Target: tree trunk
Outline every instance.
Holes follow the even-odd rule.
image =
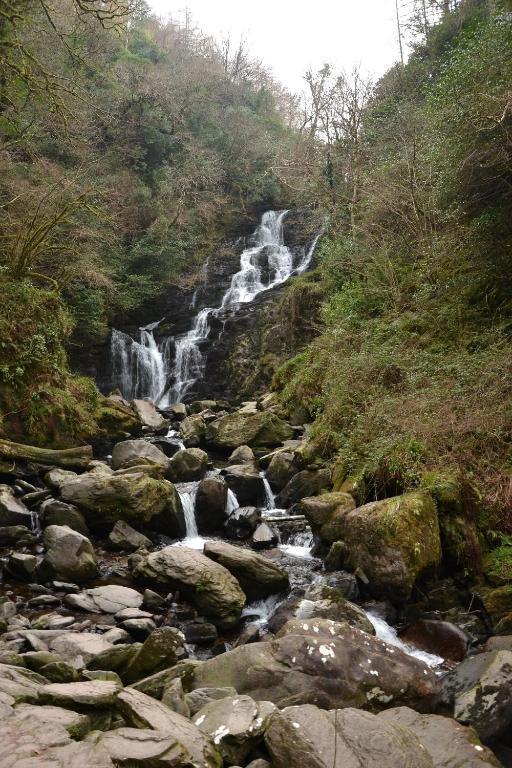
[[[30,461],[48,466],[57,466],[68,469],[85,469],[93,458],[92,447],[87,445],[74,448],[58,450],[48,449],[19,444],[6,440],[0,439],[0,457],[6,459]]]

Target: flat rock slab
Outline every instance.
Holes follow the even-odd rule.
[[[115,703],[119,690],[119,686],[113,681],[94,680],[95,681],[54,684],[50,684],[42,687],[39,692],[39,697],[40,701],[71,708],[77,705],[101,708],[110,706]]]
[[[112,648],[112,643],[107,640],[102,636],[94,633],[80,633],[68,632],[48,641],[48,645],[49,649],[58,653],[61,658],[72,663],[81,660],[83,664],[87,664],[92,658],[105,651]]]
[[[87,612],[100,613],[115,614],[124,609],[129,608],[138,608],[142,605],[143,598],[142,594],[133,589],[118,585],[109,585],[85,590],[81,593],[68,595],[64,598],[64,602],[70,607],[79,609]]]
[[[221,758],[213,753],[206,756],[200,762],[193,758],[184,744],[180,743],[175,736],[164,731],[128,728],[123,727],[113,731],[95,735],[96,743],[105,749],[117,766],[155,766],[173,768],[219,768],[222,764]]]
[[[25,668],[4,664],[0,664],[0,693],[5,694],[20,702],[37,700],[39,692],[43,686],[47,685],[47,680],[42,676]]]
[[[82,739],[91,729],[91,724],[90,719],[87,715],[74,712],[70,710],[50,705],[39,706],[28,704],[21,704],[15,708],[15,713],[18,718],[26,719],[32,722],[36,721],[53,726],[57,725],[65,728],[72,738],[76,740]]]

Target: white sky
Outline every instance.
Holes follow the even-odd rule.
[[[395,0],[315,0],[309,2],[292,0],[149,0],[151,6],[158,15],[184,21],[184,9],[188,8],[195,23],[206,33],[223,40],[228,34],[236,42],[243,38],[247,40],[248,48],[252,56],[259,59],[272,70],[277,79],[292,91],[301,91],[303,86],[302,76],[308,68],[319,69],[326,61],[339,69],[349,70],[355,65],[360,65],[365,72],[379,76],[400,57],[396,29]]]

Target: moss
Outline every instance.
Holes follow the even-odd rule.
[[[492,550],[484,555],[483,562],[483,573],[488,582],[495,586],[502,586],[512,582],[512,546],[508,545],[504,545]]]
[[[495,622],[512,613],[512,584],[494,588],[481,588],[477,591],[483,601],[485,608],[491,617]]]

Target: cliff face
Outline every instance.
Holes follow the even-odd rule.
[[[195,386],[188,399],[205,396],[241,399],[266,389],[276,367],[311,338],[319,303],[314,281],[309,274],[290,279],[286,285],[261,293],[251,302],[211,319],[211,332],[200,348],[206,362],[204,377]],[[232,275],[239,270],[241,252],[250,244],[250,234],[245,233],[241,236],[225,242],[211,254],[199,272],[185,286],[172,286],[148,306],[141,307],[120,330],[137,339],[139,335],[139,328],[156,321],[161,321],[154,333],[157,342],[169,338],[168,351],[171,359],[175,356],[174,339],[190,330],[197,312],[204,307],[218,307],[230,285]],[[321,226],[319,215],[305,209],[288,213],[284,225],[284,241],[298,260],[308,251]],[[94,349],[73,351],[71,355],[75,369],[94,377],[100,389],[106,393],[114,388],[109,337],[104,344]],[[301,291],[293,289],[297,280],[301,281]]]

